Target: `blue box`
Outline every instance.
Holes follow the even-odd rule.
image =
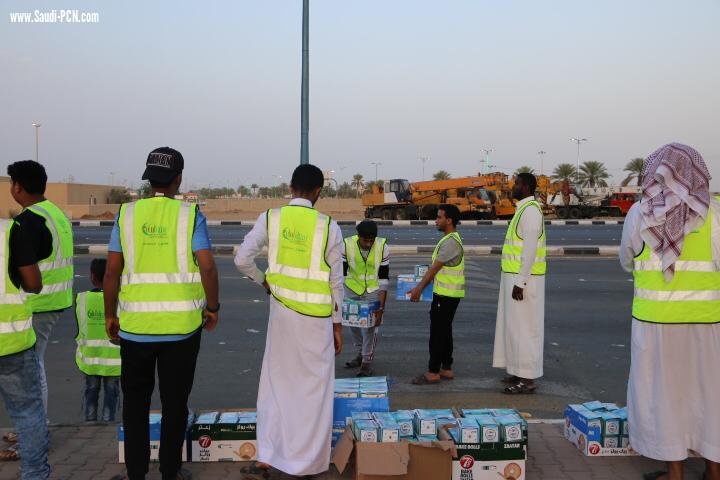
[[[413,275],[399,275],[397,281],[396,300],[403,301],[410,301],[409,292],[419,284],[421,280]],[[422,301],[432,301],[433,293],[432,294],[433,284],[429,283],[423,290],[420,299]]]

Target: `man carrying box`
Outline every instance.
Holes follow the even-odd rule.
[[[432,264],[418,285],[410,291],[410,301],[418,302],[425,287],[434,281],[430,317],[431,321],[429,347],[430,355],[428,371],[412,380],[412,384],[421,385],[440,383],[441,379],[451,380],[455,378],[452,369],[453,357],[452,321],[460,301],[465,295],[464,262],[464,254],[462,240],[456,229],[461,214],[455,205],[442,205],[437,212],[436,227],[445,234],[438,243],[432,257]]]
[[[341,250],[345,280],[346,296],[351,299],[369,302],[379,301],[380,307],[375,313],[375,325],[367,328],[351,327],[358,355],[352,360],[345,363],[346,368],[361,368],[356,376],[363,377],[372,376],[371,363],[373,359],[378,333],[378,328],[382,323],[387,294],[387,288],[389,281],[389,248],[385,238],[377,237],[377,224],[371,220],[365,220],[356,226],[357,235],[345,238]]]

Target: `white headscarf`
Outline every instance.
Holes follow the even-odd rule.
[[[674,273],[674,264],[681,252],[685,236],[691,231],[700,227],[706,220],[710,204],[709,182],[711,177],[702,156],[693,148],[679,143],[671,143],[660,148],[651,154],[644,163],[643,173],[641,214],[644,221],[640,233],[642,238],[660,258],[666,281],[672,280]]]

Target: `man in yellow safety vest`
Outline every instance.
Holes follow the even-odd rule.
[[[162,146],[149,154],[143,179],[151,183],[151,197],[122,205],[111,236],[104,285],[106,327],[109,338],[120,342],[122,367],[123,417],[127,477],[116,478],[146,478],[150,452],[148,423],[150,403],[155,383],[156,365],[162,408],[162,422],[159,459],[163,479],[189,479],[191,474],[180,467],[188,414],[187,401],[192,388],[202,329],[212,331],[217,324],[220,305],[218,295],[218,275],[207,230],[207,222],[197,206],[174,199],[181,183],[184,160],[179,151]]]
[[[15,423],[19,440],[19,454],[13,450],[2,451],[3,460],[14,460],[20,457],[22,479],[48,479],[50,472],[48,461],[48,436],[47,419],[42,400],[40,365],[35,350],[36,336],[32,326],[32,310],[27,299],[27,293],[39,293],[42,288],[42,276],[38,264],[35,231],[11,220],[0,219],[0,392],[8,415]]]
[[[410,291],[410,301],[417,302],[426,286],[433,282],[433,296],[430,313],[430,330],[429,351],[430,355],[427,372],[413,379],[412,384],[421,385],[438,383],[442,380],[453,380],[455,376],[452,370],[453,358],[453,342],[452,325],[460,300],[465,297],[464,256],[463,243],[457,229],[461,214],[455,205],[442,205],[437,211],[436,226],[443,234],[432,255],[432,263],[418,285]]]
[[[506,370],[507,376],[502,380],[506,385],[502,393],[511,394],[533,394],[537,387],[535,380],[543,375],[544,313],[545,291],[546,255],[545,229],[541,205],[535,199],[536,177],[529,173],[521,173],[516,176],[513,188],[513,198],[517,201],[515,214],[508,227],[502,251],[501,266],[502,270],[498,303],[493,360],[493,367]]]
[[[257,433],[259,462],[244,469],[245,473],[266,473],[271,466],[288,474],[300,476],[318,474],[327,470],[330,462],[335,357],[342,349],[342,326],[343,276],[341,256],[342,232],[334,221],[314,208],[324,184],[324,175],[317,166],[306,164],[297,167],[293,173],[290,186],[292,198],[288,206],[271,209],[261,215],[237,251],[234,263],[242,273],[265,288],[269,296],[269,321],[257,402],[258,429]],[[266,273],[259,270],[254,259],[267,247],[268,261]]]

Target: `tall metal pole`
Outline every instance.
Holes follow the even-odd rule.
[[[36,156],[35,161],[39,163],[39,129],[41,125],[40,123],[34,122],[31,126],[35,127],[36,147]]]
[[[543,150],[537,152],[540,157],[540,175],[543,175],[544,157],[544,156],[547,152]]]
[[[489,155],[495,150],[491,148],[489,149],[482,149],[482,150],[485,154],[485,156],[483,168],[481,173],[483,174],[487,174],[489,169],[489,163],[490,159]]]
[[[378,166],[383,164],[380,162],[371,162],[371,164],[375,166],[375,182],[377,185],[378,177]]]
[[[301,152],[300,164],[309,164],[308,130],[309,132],[309,37],[309,0],[303,0],[302,41],[302,73],[301,96]]]
[[[571,141],[576,143],[577,145],[576,176],[576,184],[579,184],[579,180],[580,158],[580,146],[581,142],[585,142],[588,141],[586,138],[574,137],[570,139]]]

